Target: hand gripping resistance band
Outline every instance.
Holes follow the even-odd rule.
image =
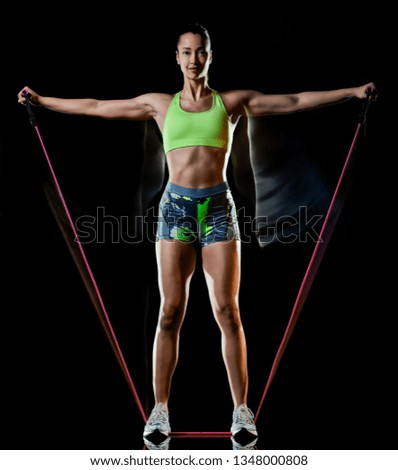
[[[276,355],[259,405],[255,415],[255,421],[257,420],[266,395],[272,382],[284,352],[286,348],[311,287],[331,237],[334,228],[341,210],[336,208],[336,202],[341,198],[343,190],[343,183],[346,183],[347,177],[347,172],[359,133],[366,120],[366,116],[372,97],[377,97],[377,90],[373,87],[369,87],[366,91],[366,96],[358,122],[354,136],[347,155],[340,175],[326,214],[321,230],[298,292],[286,329]]]
[[[83,267],[80,267],[80,272],[90,296],[107,336],[118,362],[127,381],[130,389],[136,402],[140,412],[145,422],[148,420],[142,406],[132,379],[129,372],[124,358],[115,334],[110,321],[96,281],[87,259],[65,200],[49,157],[47,151],[40,133],[38,123],[35,115],[32,110],[28,92],[24,89],[23,94],[26,99],[26,107],[28,111],[31,126],[35,129],[37,134],[45,156],[54,182],[63,207],[78,246],[83,262]],[[87,276],[83,276],[82,268],[86,271],[92,283],[91,290],[86,281]]]

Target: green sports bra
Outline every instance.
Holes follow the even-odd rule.
[[[191,146],[205,146],[221,148],[229,152],[230,148],[232,135],[231,124],[225,106],[219,93],[212,89],[212,106],[209,110],[201,112],[191,112],[185,111],[181,108],[180,101],[181,91],[175,94],[170,104],[166,114],[163,130],[163,145],[166,153],[173,149]]]

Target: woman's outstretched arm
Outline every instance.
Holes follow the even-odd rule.
[[[251,90],[240,90],[226,93],[226,100],[230,99],[236,102],[236,108],[240,110],[240,114],[248,116],[261,116],[273,114],[285,114],[308,110],[328,105],[336,104],[352,98],[364,99],[370,90],[376,90],[374,82],[370,82],[361,86],[355,87],[324,91],[307,91],[299,93],[289,94],[265,94]],[[377,98],[374,92],[372,99]]]
[[[18,103],[25,104],[28,95],[31,103],[38,106],[42,106],[56,112],[71,114],[83,115],[109,119],[148,120],[156,117],[158,104],[168,95],[152,93],[144,94],[130,99],[112,100],[99,100],[91,98],[77,98],[69,99],[44,96],[40,95],[29,87],[25,86],[18,94]]]

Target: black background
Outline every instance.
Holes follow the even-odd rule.
[[[193,14],[183,5],[159,9],[155,5],[133,6],[57,7],[20,11],[9,15],[11,30],[3,38],[1,125],[1,408],[4,449],[141,449],[143,421],[45,196],[50,179],[40,144],[23,107],[17,104],[16,94],[26,84],[44,95],[66,97],[125,98],[152,91],[175,93],[183,83],[174,59],[174,33],[180,21],[191,20],[202,22],[211,34],[214,58],[210,71],[210,85],[216,89],[251,88],[271,94],[354,86],[375,80],[380,98],[370,106],[342,211],[298,322],[258,418],[260,449],[394,449],[395,385],[394,303],[391,276],[395,276],[392,191],[393,130],[388,128],[393,102],[387,84],[393,48],[392,11],[365,8],[288,6],[257,7],[246,3],[218,13],[203,5]],[[107,121],[57,114],[35,107],[40,131],[73,217],[95,215],[97,206],[117,218],[135,214],[143,168],[143,123]],[[112,243],[86,245],[87,255],[142,404],[148,412],[152,406],[150,358],[158,305],[153,243]],[[241,310],[248,341],[250,381],[249,406],[256,410],[313,247],[307,244],[273,244],[262,249],[256,241],[243,244]],[[171,424],[174,431],[229,431],[232,404],[220,352],[219,333],[210,310],[200,269],[193,280],[187,318],[182,331],[180,361],[175,375],[170,402]],[[290,148],[303,147],[331,189],[336,183],[356,129],[361,102],[354,101],[293,116],[268,118],[261,121],[279,147],[292,138]],[[229,439],[174,439],[169,448],[230,449]],[[243,204],[245,196],[236,192],[237,204]]]

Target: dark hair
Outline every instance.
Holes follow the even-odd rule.
[[[207,40],[210,46],[210,36],[206,28],[200,24],[195,22],[193,23],[188,23],[179,28],[177,32],[176,43],[178,45],[180,41],[181,36],[184,34],[189,33],[198,34],[203,38]]]

